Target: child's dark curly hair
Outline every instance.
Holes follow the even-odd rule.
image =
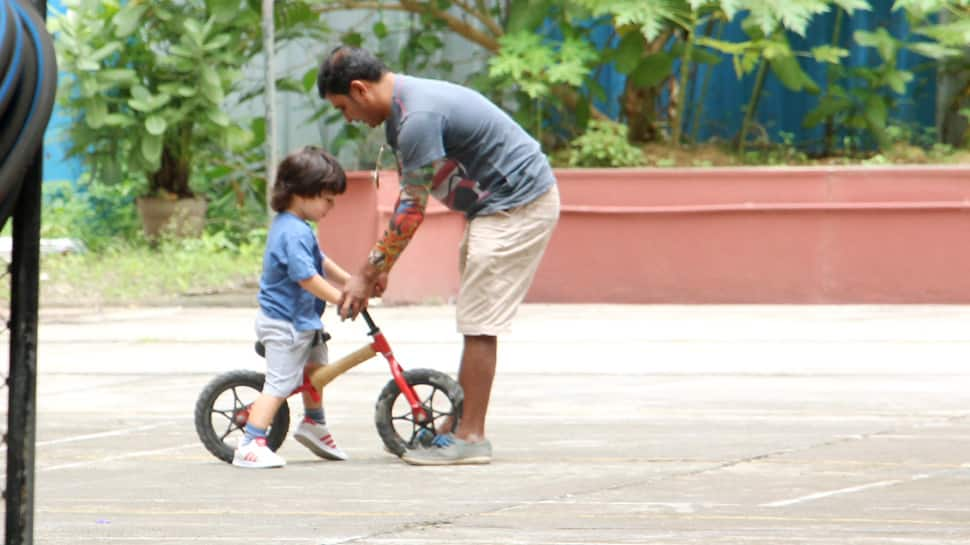
[[[292,196],[315,197],[326,191],[341,195],[346,189],[346,176],[344,170],[333,156],[321,148],[313,146],[306,146],[289,154],[279,165],[271,199],[271,206],[277,213],[289,209]]]

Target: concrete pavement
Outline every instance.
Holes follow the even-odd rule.
[[[331,430],[352,459],[342,463],[319,461],[290,438],[280,450],[289,465],[283,470],[242,471],[216,460],[198,443],[191,419],[198,391],[217,373],[236,368],[261,369],[262,361],[252,353],[252,308],[43,309],[40,331],[36,544],[136,543],[385,544],[803,544],[970,544],[970,306],[659,306],[526,305],[512,334],[503,339],[488,429],[496,451],[492,466],[413,468],[384,453],[373,424],[373,405],[388,376],[383,360],[371,360],[332,383],[325,395]],[[460,348],[450,306],[375,308],[373,314],[405,366],[455,371]],[[366,341],[363,324],[331,322],[331,356],[343,355]]]

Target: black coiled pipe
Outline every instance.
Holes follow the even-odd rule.
[[[53,107],[57,83],[57,65],[52,39],[47,30],[43,19],[30,4],[23,0],[0,0],[0,128],[0,228],[13,213],[25,173],[37,157]]]

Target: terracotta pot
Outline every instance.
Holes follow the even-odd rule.
[[[205,223],[207,204],[204,198],[199,197],[184,199],[171,199],[155,197],[139,197],[136,201],[137,206],[142,222],[145,235],[152,240],[163,234],[179,238],[192,238],[201,236]]]

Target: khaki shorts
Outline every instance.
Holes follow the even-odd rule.
[[[548,191],[529,204],[490,215],[474,218],[467,224],[459,253],[460,286],[457,302],[457,331],[464,335],[485,335],[494,336],[508,332],[517,309],[527,293],[559,217],[560,202],[558,188],[554,184]]]

